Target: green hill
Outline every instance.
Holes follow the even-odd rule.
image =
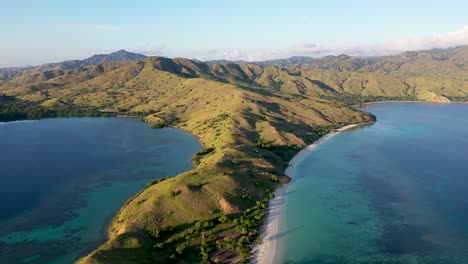
[[[468,93],[465,67],[467,47],[449,50],[414,53],[379,58],[361,59],[344,56],[322,58],[322,64],[316,62],[285,68],[233,63],[211,64],[180,58],[172,59],[157,57],[126,61],[106,62],[65,69],[57,68],[25,73],[0,83],[0,121],[21,119],[61,116],[133,116],[150,123],[155,127],[173,126],[182,128],[197,136],[205,148],[194,157],[194,169],[174,177],[149,183],[147,188],[128,201],[114,219],[108,231],[109,241],[78,262],[83,263],[192,263],[218,260],[236,262],[247,262],[250,255],[250,246],[258,237],[259,225],[265,215],[267,204],[275,188],[289,180],[283,173],[291,157],[306,145],[311,143],[332,129],[348,124],[374,122],[373,116],[346,106],[353,103],[372,100],[426,100],[465,99]]]

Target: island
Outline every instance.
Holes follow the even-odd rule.
[[[66,116],[128,116],[150,123],[154,128],[179,127],[197,136],[204,148],[193,157],[194,169],[176,176],[153,181],[143,190],[127,201],[112,221],[108,231],[109,240],[77,263],[248,263],[252,257],[252,245],[261,243],[261,227],[267,214],[269,200],[274,197],[274,191],[289,181],[285,173],[289,162],[299,151],[328,133],[349,125],[374,123],[376,117],[351,106],[378,101],[424,101],[445,103],[468,100],[468,63],[468,46],[450,49],[402,53],[398,55],[372,58],[358,58],[345,55],[329,56],[299,64],[285,60],[248,63],[244,62],[203,62],[181,58],[139,57],[119,50],[119,59],[100,57],[84,62],[49,64],[36,67],[0,70],[0,121]]]

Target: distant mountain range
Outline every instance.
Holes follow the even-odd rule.
[[[0,68],[0,80],[9,80],[22,75],[30,73],[45,71],[56,70],[73,69],[90,65],[93,65],[105,62],[114,62],[121,61],[140,60],[144,59],[148,56],[142,54],[134,53],[123,50],[121,50],[108,54],[100,54],[94,55],[86,59],[82,60],[73,60],[65,61],[57,63],[53,63],[43,64],[38,66],[18,67]]]
[[[205,63],[210,64],[225,64],[229,63],[242,64],[252,64],[257,65],[261,67],[274,66],[285,68],[286,68],[297,65],[315,62],[320,60],[321,59],[304,56],[295,56],[288,58],[284,59],[280,59],[260,61],[249,62],[247,61],[237,61],[219,60],[215,60],[205,61]]]
[[[290,58],[250,62],[241,60],[237,61],[221,60],[211,60],[207,61],[191,60],[198,63],[204,63],[210,65],[235,64],[242,65],[255,65],[265,68],[269,66],[275,66],[281,68],[288,68],[301,66],[302,68],[327,70],[336,71],[363,71],[388,73],[393,72],[403,64],[407,65],[401,69],[407,73],[405,75],[418,74],[417,69],[408,72],[408,64],[418,67],[418,63],[428,66],[437,66],[438,62],[449,61],[456,65],[463,68],[467,54],[463,54],[467,47],[457,47],[446,49],[436,49],[425,51],[412,51],[406,52],[396,55],[364,58],[354,57],[346,55],[330,56],[319,58],[315,58],[304,56],[294,56]],[[98,54],[82,60],[72,60],[56,63],[48,63],[37,66],[19,67],[0,68],[0,81],[6,81],[25,74],[54,70],[72,69],[107,62],[112,62],[138,60],[142,60],[148,57],[142,54],[134,53],[123,50],[121,50],[108,54]],[[449,69],[438,69],[445,72]],[[449,67],[451,71],[456,69]]]
[[[147,58],[148,56],[142,54],[129,52],[125,50],[120,50],[109,54],[97,54],[82,60],[70,60],[57,63],[48,63],[36,66],[14,67],[0,68],[0,80],[8,80],[20,75],[40,71],[44,71],[58,69],[71,69],[107,62],[111,62],[135,60],[141,60]],[[221,60],[200,61],[200,60],[193,59],[192,61],[209,64],[226,64],[230,63],[239,64],[251,64],[261,66],[259,67],[275,66],[283,68],[287,68],[293,66],[320,61],[321,59],[304,56],[295,56],[285,59],[280,59],[250,62],[241,60],[237,61]]]
[[[464,100],[468,95],[468,47],[458,47],[456,48],[406,52],[397,55],[367,58],[359,58],[346,55],[328,56],[318,59],[306,57],[293,57],[286,59],[250,63],[243,61],[232,62],[223,60],[204,62],[180,58],[151,57],[122,50],[109,54],[96,55],[84,60],[75,60],[49,64],[28,68],[8,68],[0,70],[0,89],[7,87],[21,87],[47,85],[60,79],[60,83],[74,83],[78,77],[89,76],[82,81],[93,81],[86,79],[100,75],[101,80],[113,71],[134,67],[132,75],[142,70],[137,62],[147,65],[165,72],[175,74],[187,78],[204,78],[241,85],[254,85],[283,91],[288,93],[312,96],[335,96],[344,94],[387,97],[411,97],[418,100],[435,101]]]
[[[344,71],[344,70],[353,71],[364,70],[362,71],[377,70],[389,63],[394,65],[386,70],[392,70],[391,68],[396,65],[408,62],[414,62],[424,60],[442,61],[447,60],[462,60],[466,59],[466,54],[461,54],[468,48],[465,46],[445,49],[436,49],[421,51],[410,51],[395,55],[370,57],[363,58],[350,56],[345,54],[335,56],[331,55],[320,58],[315,58],[304,56],[294,56],[289,58],[250,62],[241,60],[237,61],[221,60],[216,60],[204,61],[208,64],[225,64],[229,63],[242,64],[251,64],[263,67],[274,66],[284,68],[289,68],[295,66],[306,64],[311,64],[322,69]]]
[[[89,65],[96,64],[104,62],[123,61],[136,60],[141,60],[146,58],[147,56],[142,54],[134,53],[123,50],[121,50],[108,54],[98,54],[90,57],[82,61],[85,64]]]

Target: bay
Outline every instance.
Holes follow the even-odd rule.
[[[150,180],[176,175],[192,168],[191,157],[202,148],[196,138],[180,129],[167,128],[161,129],[151,129],[148,124],[127,118],[59,118],[30,121],[0,123],[0,200],[0,263],[71,263],[90,251],[106,240],[106,229],[112,218],[128,199],[144,188]]]

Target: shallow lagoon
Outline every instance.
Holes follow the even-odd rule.
[[[107,226],[120,207],[131,197],[144,187],[150,180],[178,174],[191,168],[191,157],[202,148],[196,138],[180,129],[151,129],[148,124],[125,118],[60,118],[35,121],[0,123],[0,185],[3,189],[0,193],[0,263],[70,263],[105,241]]]
[[[370,105],[362,109],[377,115],[378,123],[345,132],[324,142],[306,156],[295,169],[295,179],[286,187],[278,237],[279,247],[276,260],[280,263],[468,263],[468,104],[427,104],[389,103]]]

